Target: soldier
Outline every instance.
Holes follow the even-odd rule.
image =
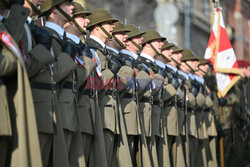
[[[199,143],[199,154],[202,155],[197,161],[197,166],[208,166],[208,160],[210,159],[207,154],[208,153],[206,150],[206,144],[208,140],[208,137],[207,128],[209,121],[205,118],[208,116],[206,111],[207,111],[208,108],[211,108],[212,104],[212,103],[211,99],[207,99],[207,94],[205,86],[203,77],[205,74],[208,68],[208,65],[205,63],[208,63],[208,61],[204,62],[202,61],[206,61],[201,58],[200,58],[198,67],[201,67],[197,69],[193,76],[194,79],[192,80],[196,81],[195,85],[196,84],[199,90],[198,89],[198,93],[196,97],[197,106],[196,121],[198,131]]]
[[[223,137],[223,141],[224,157],[225,166],[235,166],[236,164],[240,166],[246,166],[247,163],[244,155],[246,155],[247,154],[244,148],[247,147],[245,143],[246,137],[243,131],[246,125],[243,125],[247,123],[247,118],[245,115],[243,106],[244,107],[245,107],[242,103],[244,100],[243,96],[244,92],[241,92],[241,86],[243,78],[240,78],[242,79],[237,82],[236,82],[234,86],[228,91],[227,95],[223,98],[219,99],[220,105],[222,105],[222,123],[221,121],[222,131],[221,128],[219,132],[220,137]],[[222,102],[223,99],[224,105]]]
[[[182,103],[178,103],[176,102],[181,101],[182,90],[181,84],[178,83],[179,77],[177,70],[177,68],[179,68],[183,50],[178,48],[178,47],[173,44],[168,45],[170,46],[166,45],[166,49],[164,48],[163,54],[167,56],[171,61],[166,63],[166,68],[171,79],[169,81],[176,91],[176,93],[174,97],[167,101],[166,107],[167,115],[167,124],[169,148],[171,164],[175,166],[183,165],[183,152],[181,144],[180,135],[183,132],[179,129],[183,129],[181,127],[181,118],[183,119],[184,111],[183,113]]]
[[[185,110],[187,109],[186,118],[183,119],[186,123],[184,128],[186,128],[185,134],[188,135],[184,141],[185,145],[185,149],[186,161],[189,166],[195,166],[197,154],[198,144],[198,137],[196,125],[196,121],[195,112],[194,108],[196,107],[196,100],[195,98],[197,94],[197,91],[195,92],[192,90],[198,90],[191,84],[190,73],[194,73],[196,69],[197,71],[198,65],[198,60],[199,58],[194,56],[192,52],[188,50],[183,50],[182,55],[180,69],[178,72],[180,75],[179,84],[181,88],[182,92],[179,93],[181,93],[184,91],[183,95],[181,96],[183,100],[180,100],[180,105],[182,108],[186,107]],[[184,100],[184,103],[188,97],[188,99],[186,105],[187,106],[182,106]],[[186,85],[187,89],[184,89]],[[189,163],[188,159],[190,159]]]
[[[143,48],[140,55],[140,62],[138,62],[137,68],[141,71],[145,71],[146,73],[143,80],[139,80],[138,83],[139,89],[138,87],[139,107],[140,117],[142,118],[144,125],[145,133],[149,151],[152,164],[157,166],[158,164],[156,149],[155,135],[157,134],[159,137],[159,125],[159,119],[161,114],[160,110],[156,110],[153,114],[156,114],[157,119],[152,119],[152,108],[154,103],[154,99],[153,98],[157,96],[160,90],[160,88],[163,82],[163,77],[156,73],[158,73],[157,65],[155,63],[154,57],[160,54],[163,43],[162,43],[166,38],[161,37],[157,32],[153,31],[147,31],[143,36],[143,43],[142,41]]]
[[[52,138],[54,142],[53,147],[54,150],[53,159],[53,165],[68,166],[68,159],[72,138],[73,132],[77,130],[78,126],[76,119],[76,107],[74,102],[75,80],[73,70],[77,69],[77,65],[74,61],[73,58],[76,53],[76,49],[72,46],[70,42],[65,41],[64,35],[65,33],[63,26],[68,20],[66,17],[72,13],[73,7],[68,1],[58,0],[53,2],[46,0],[41,4],[41,15],[45,16],[46,22],[44,28],[51,33],[53,37],[50,52],[54,59],[54,63],[48,66],[38,75],[34,76],[33,79],[32,86],[37,90],[34,93],[34,98],[37,99],[37,103],[38,123],[42,126],[41,132],[43,132],[41,136],[41,144],[43,144],[45,153],[49,154],[51,149],[50,148],[52,144]],[[55,113],[56,117],[56,124],[52,117]],[[50,120],[50,124],[44,124],[46,120]],[[53,139],[51,136],[56,131],[57,132]],[[45,109],[48,112],[44,112]]]
[[[90,150],[95,132],[94,120],[95,108],[93,92],[93,89],[87,88],[87,81],[91,81],[91,77],[93,78],[94,74],[93,74],[96,63],[92,59],[92,54],[89,48],[84,44],[82,42],[80,38],[86,30],[87,25],[89,24],[89,19],[85,16],[88,16],[91,12],[85,10],[85,8],[80,4],[76,2],[72,2],[74,9],[72,14],[75,21],[73,25],[69,22],[64,25],[66,33],[67,38],[76,46],[78,54],[73,58],[78,64],[78,68],[75,72],[76,82],[76,95],[75,99],[79,99],[76,101],[77,105],[78,119],[80,127],[81,135],[81,141],[78,141],[78,137],[77,133],[74,134],[73,139],[70,157],[72,157],[70,160],[71,166],[81,166],[77,164],[81,160],[76,157],[81,157],[81,151],[85,152],[84,153],[84,157],[86,165],[88,164],[89,160]],[[79,150],[80,155],[74,155],[75,150]],[[83,145],[81,149],[81,144]],[[77,158],[73,160],[72,158]]]
[[[121,67],[115,77],[114,88],[116,89],[117,93],[114,97],[116,101],[116,111],[118,118],[119,133],[120,134],[116,135],[116,139],[114,149],[114,153],[117,154],[117,159],[114,155],[113,157],[115,161],[112,162],[117,162],[118,164],[111,164],[116,166],[119,164],[119,166],[132,166],[132,161],[131,161],[129,149],[127,139],[126,131],[124,122],[124,118],[123,114],[121,110],[121,103],[119,94],[125,90],[130,82],[129,78],[132,78],[134,71],[132,68],[132,61],[126,57],[122,57],[119,55],[119,51],[124,48],[125,48],[125,44],[124,43],[127,39],[127,32],[131,31],[119,21],[118,21],[114,23],[115,27],[112,32],[113,32],[113,38],[106,41],[107,46],[107,50],[108,52],[119,60],[121,64]]]
[[[123,114],[125,122],[126,130],[130,152],[131,157],[133,166],[135,166],[141,163],[137,162],[136,163],[136,158],[140,149],[139,148],[139,142],[140,138],[139,137],[144,135],[141,130],[141,124],[139,116],[137,94],[136,96],[137,91],[137,87],[136,80],[141,78],[144,76],[144,72],[134,72],[132,76],[130,78],[126,78],[126,80],[130,82],[129,83],[127,87],[122,91],[120,96],[121,98],[121,107]],[[124,26],[131,31],[127,33],[128,37],[125,43],[126,48],[121,50],[120,53],[120,57],[122,64],[124,63],[134,71],[135,71],[135,67],[134,64],[136,60],[138,57],[138,53],[141,49],[141,46],[143,38],[142,36],[145,32],[140,32],[134,25],[128,24]],[[145,159],[142,157],[144,161],[144,163],[150,162],[146,155]],[[148,155],[148,151],[145,149],[142,150],[146,150],[146,154]]]
[[[103,123],[103,130],[105,143],[105,147],[107,160],[107,165],[109,166],[111,165],[115,136],[118,132],[117,116],[115,111],[116,103],[112,96],[116,94],[116,91],[113,86],[112,82],[114,78],[116,73],[120,70],[120,64],[116,58],[109,54],[106,49],[105,41],[110,37],[111,39],[112,31],[115,27],[113,23],[117,21],[117,19],[113,18],[108,11],[98,9],[93,11],[89,17],[90,23],[88,24],[88,28],[90,32],[89,38],[87,38],[86,43],[91,49],[97,64],[96,71],[97,75],[96,80],[97,84],[95,85],[98,92],[98,97],[101,115]]]
[[[22,7],[24,1],[0,1],[0,12],[2,15],[4,10],[11,6],[10,12],[10,16],[16,16],[14,17],[5,19],[6,27],[1,20],[0,25],[1,43],[0,66],[0,96],[1,100],[0,109],[0,143],[1,147],[0,158],[0,166],[36,166],[41,167],[42,165],[40,150],[39,145],[37,127],[35,122],[35,115],[31,92],[27,74],[25,68],[21,53],[16,42],[8,32],[15,33],[14,29],[19,30],[23,27],[29,13],[28,9]],[[13,25],[14,23],[16,27],[11,27],[8,25]],[[19,32],[21,36],[23,34]]]
[[[207,75],[208,70],[209,68],[208,63],[209,65],[209,61],[202,59],[200,59],[198,69],[199,67],[199,71],[196,72],[200,74],[197,74],[201,77],[200,81],[204,83],[205,89],[204,91],[205,95],[204,113],[204,117],[207,130],[207,134],[209,137],[205,142],[206,152],[208,164],[208,166],[218,166],[217,162],[216,151],[216,142],[217,131],[215,125],[215,121],[213,107],[214,103],[213,105],[214,96],[213,94],[207,86],[205,81],[204,80],[204,76]]]
[[[162,115],[162,124],[163,138],[161,138],[159,142],[158,147],[159,166],[170,166],[170,164],[172,164],[171,166],[173,166],[172,157],[172,149],[176,149],[172,147],[172,142],[175,141],[174,136],[177,136],[178,133],[177,128],[178,128],[177,113],[175,102],[176,90],[178,88],[177,71],[177,67],[176,69],[177,64],[171,59],[180,59],[182,55],[180,54],[172,54],[173,50],[174,44],[164,41],[164,44],[162,48],[161,47],[162,55],[165,57],[160,56],[156,57],[156,62],[161,68],[166,70],[165,71],[166,75],[164,80],[163,91],[164,89],[162,96],[163,100]],[[170,161],[170,156],[171,158],[171,162]]]

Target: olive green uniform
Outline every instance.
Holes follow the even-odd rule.
[[[1,118],[5,118],[0,122],[4,125],[1,128],[1,143],[4,153],[1,152],[1,158],[0,162],[4,167],[6,152],[5,152],[7,141],[2,140],[2,134],[7,136],[12,135],[9,141],[12,145],[7,149],[11,155],[8,155],[8,164],[11,166],[36,166],[41,167],[42,165],[40,150],[39,145],[37,127],[35,121],[35,115],[31,92],[27,74],[24,65],[23,61],[23,57],[16,44],[14,40],[9,34],[6,29],[1,22],[0,28],[1,30],[1,44],[2,42],[1,57],[1,96],[3,100],[4,104],[0,106],[5,106],[4,110],[1,109]],[[14,15],[18,21],[17,23],[15,19],[6,20],[16,24],[14,28],[21,29],[28,15],[28,10],[20,6],[13,5],[10,11],[10,16]],[[10,32],[14,32],[12,27],[8,27]],[[4,77],[5,86],[3,86],[3,82],[2,77]],[[8,117],[8,113],[11,119],[11,121]],[[19,38],[15,38],[16,40]]]
[[[159,63],[159,61],[156,61],[157,65],[159,65],[159,67],[163,69],[163,72],[161,72],[164,77],[163,85],[162,90],[162,102],[160,124],[159,128],[160,132],[161,132],[157,142],[157,153],[159,166],[170,166],[171,163],[170,160],[169,143],[168,138],[169,140],[168,133],[168,129],[174,123],[171,123],[172,119],[168,119],[168,115],[172,110],[173,112],[172,108],[174,108],[174,104],[175,100],[176,90],[172,83],[172,81],[170,82],[169,78],[175,79],[173,75],[174,75],[175,72],[164,64],[163,63]]]

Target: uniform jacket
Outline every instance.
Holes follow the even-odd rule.
[[[12,153],[11,157],[10,166],[22,166],[20,167],[29,166],[36,166],[41,167],[42,165],[39,143],[34,109],[30,87],[28,77],[22,58],[21,54],[13,38],[9,34],[4,26],[0,23],[0,27],[2,36],[1,41],[4,46],[3,47],[4,52],[8,47],[8,54],[7,52],[3,54],[8,57],[6,60],[8,66],[2,68],[1,72],[2,74],[10,72],[14,72],[15,73],[4,80],[6,87],[7,85],[8,99],[9,109],[11,118],[12,128],[12,137],[13,141],[11,149]],[[18,12],[22,13],[18,16],[22,21],[22,18],[26,18],[28,14],[28,10],[20,6],[14,9],[11,9],[11,12]],[[20,25],[16,25],[17,28]],[[8,122],[7,118],[5,121]],[[10,134],[10,132],[7,133]]]

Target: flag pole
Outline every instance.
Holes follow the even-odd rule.
[[[220,136],[219,143],[220,157],[220,167],[224,167],[224,155],[223,140],[223,136]],[[222,122],[222,108],[219,104],[219,112],[220,118],[220,122]],[[218,98],[221,98],[222,97],[220,93],[218,92],[217,91]]]
[[[215,57],[214,68],[216,72],[217,66],[217,58],[219,50],[220,38],[220,29],[221,31],[220,26],[220,16],[221,18],[220,13],[221,15],[219,7],[219,3],[216,2],[215,1],[214,6],[216,9],[218,19],[217,22],[217,31],[216,44]]]
[[[220,5],[218,1],[219,0],[213,0],[213,5],[216,10],[218,19],[217,22],[217,33],[216,42],[215,59],[215,69],[216,71],[217,62],[217,58],[219,49],[220,37],[220,11],[219,7]],[[224,167],[224,155],[223,140],[223,136],[220,136],[219,142],[220,158],[220,167]],[[219,108],[220,121],[222,124],[222,108],[220,105]],[[220,92],[219,91],[217,92],[218,98],[221,98],[222,97]],[[213,19],[215,19],[215,15],[213,15]]]
[[[210,0],[210,4],[211,8],[210,13],[210,27],[212,30],[214,19],[214,8],[215,8],[214,4],[214,0]]]

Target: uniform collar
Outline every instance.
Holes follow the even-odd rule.
[[[6,16],[0,15],[0,21],[2,21],[5,17]]]
[[[164,69],[165,69],[166,66],[165,65],[163,62],[156,60],[155,59],[155,63],[160,67]]]
[[[28,15],[27,20],[28,24],[31,24],[32,20],[33,19],[29,16]]]
[[[176,68],[173,66],[169,64],[166,64],[167,67],[171,69],[175,72],[177,72],[177,68]]]
[[[199,75],[194,75],[194,79],[201,83],[203,86],[204,84],[204,79],[198,76]]]
[[[154,62],[154,59],[150,56],[148,54],[142,53],[141,52],[140,56],[145,58],[153,62]]]
[[[92,35],[91,34],[89,38],[93,39],[94,40],[98,43],[104,48],[106,47],[104,46],[106,46],[104,42],[97,37]]]
[[[192,78],[190,79],[194,80],[194,75],[190,73],[188,74],[189,78]]]
[[[66,37],[70,39],[76,43],[77,44],[81,43],[80,42],[80,38],[73,34],[69,33],[66,32]]]
[[[60,37],[63,38],[64,34],[64,32],[65,32],[63,28],[56,24],[48,21],[45,23],[45,26],[51,29],[52,29],[57,32]]]
[[[120,50],[121,54],[122,53],[130,56],[136,60],[138,58],[138,54],[137,56],[136,54],[125,49]]]
[[[111,47],[107,46],[106,47],[107,49],[112,51],[118,55],[119,53],[119,51]]]
[[[187,74],[182,71],[178,70],[178,74],[179,74],[186,78],[187,81],[189,78],[188,74]]]

